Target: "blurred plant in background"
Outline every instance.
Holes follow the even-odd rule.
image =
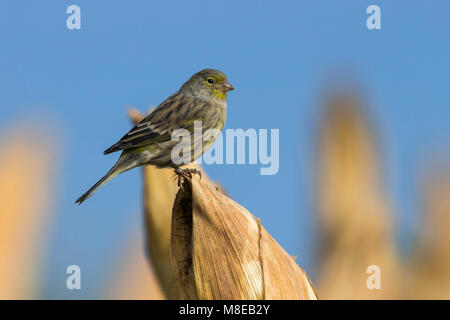
[[[319,280],[319,292],[324,299],[371,299],[382,298],[387,299],[399,297],[399,290],[402,285],[398,259],[395,248],[393,219],[383,184],[381,168],[379,161],[379,151],[371,125],[366,117],[358,97],[349,93],[330,97],[326,107],[318,145],[317,176],[317,201],[320,235],[320,259],[317,265],[320,271]],[[377,265],[381,271],[382,290],[369,290],[366,285],[367,274],[366,270],[370,265]]]
[[[58,142],[40,126],[35,126],[31,123],[17,124],[10,132],[3,133],[1,138],[0,163],[0,299],[31,299],[39,296],[38,290],[41,270],[47,246],[46,239],[47,231],[51,222],[51,218],[48,213],[55,200],[51,198],[54,194],[53,178],[58,166]]]
[[[439,168],[433,168],[433,172],[429,172],[427,178],[424,182],[424,211],[421,232],[419,236],[418,243],[411,258],[411,268],[408,280],[410,290],[405,293],[409,298],[424,299],[450,299],[450,168],[447,166]]]
[[[367,115],[363,103],[355,93],[330,95],[325,107],[325,113],[318,142],[316,203],[318,211],[319,235],[318,290],[322,299],[449,299],[450,290],[450,176],[446,169],[427,168],[435,173],[426,181],[423,189],[425,202],[422,227],[419,236],[419,240],[411,258],[401,259],[395,242],[394,227],[394,217],[383,179],[386,175],[380,162],[381,157],[375,127]],[[369,274],[365,272],[370,265],[379,266],[381,273],[381,288],[369,290],[366,284]]]
[[[113,281],[111,281],[112,286],[108,290],[101,298],[112,299],[130,299],[145,300],[164,299],[165,296],[161,289],[156,276],[146,259],[146,255],[143,251],[143,237],[142,230],[133,230],[129,241],[126,245],[123,251],[118,255],[122,258],[116,264],[117,269],[112,273]]]

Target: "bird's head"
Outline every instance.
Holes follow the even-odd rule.
[[[234,90],[233,86],[229,83],[225,74],[220,71],[213,69],[205,69],[195,74],[181,87],[181,91],[185,91],[190,93],[196,96],[212,98],[220,100],[225,100],[227,95],[228,91]]]

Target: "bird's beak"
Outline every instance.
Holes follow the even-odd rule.
[[[223,86],[226,92],[233,90],[234,90],[234,88],[229,82],[225,81],[223,84]]]

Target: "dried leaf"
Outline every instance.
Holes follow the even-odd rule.
[[[175,200],[172,219],[172,260],[176,274],[180,298],[185,299],[316,299],[317,295],[306,274],[295,262],[273,239],[261,225],[258,220],[244,208],[220,192],[217,187],[195,177],[184,181]]]

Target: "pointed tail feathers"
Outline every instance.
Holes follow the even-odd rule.
[[[113,178],[119,174],[126,171],[144,164],[148,162],[149,156],[143,157],[141,153],[137,153],[132,150],[131,152],[126,151],[122,153],[120,157],[117,161],[115,165],[109,170],[107,174],[103,177],[93,186],[89,190],[76,200],[76,204],[81,204],[95,192]]]
[[[95,192],[113,178],[121,172],[122,171],[120,171],[113,167],[110,171],[86,192],[80,197],[77,199],[75,203],[80,204],[90,197]]]

